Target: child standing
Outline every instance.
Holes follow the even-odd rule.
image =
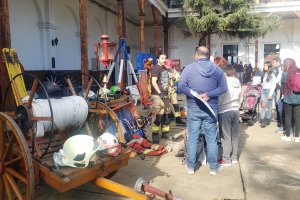
[[[225,166],[231,166],[231,163],[237,163],[238,139],[239,110],[239,106],[241,90],[241,85],[239,80],[233,76],[235,71],[232,65],[226,65],[224,69],[227,81],[228,87],[228,91],[220,96],[218,100],[219,107],[218,111],[219,127],[220,134],[223,151],[222,159],[219,163]]]

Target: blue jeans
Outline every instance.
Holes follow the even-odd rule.
[[[285,126],[284,122],[284,118],[283,105],[282,99],[280,98],[277,103],[279,116],[280,116],[280,122],[282,126],[282,127],[284,131],[284,126]]]
[[[205,112],[201,110],[201,109],[197,107],[189,108],[188,107],[187,114],[188,137],[187,144],[187,157],[186,161],[188,169],[195,169],[197,162],[197,143],[199,139],[200,135],[200,130],[203,129],[207,146],[207,159],[210,165],[211,171],[217,171],[219,167],[218,160],[217,162],[218,157],[217,134],[217,129],[216,124],[217,122]]]
[[[262,108],[261,106],[261,112],[260,119],[265,120],[271,120],[272,114],[273,100],[274,96],[273,95],[272,99],[268,99],[268,95],[270,90],[268,89],[264,89],[262,90],[261,103],[264,102],[267,104],[267,108]]]

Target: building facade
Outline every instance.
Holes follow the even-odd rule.
[[[283,59],[290,57],[296,60],[298,65],[300,65],[300,1],[282,0],[262,0],[260,1],[256,1],[257,4],[251,12],[259,12],[268,15],[279,15],[281,18],[281,24],[278,30],[269,33],[264,37],[257,38],[257,41],[255,39],[249,40],[229,39],[221,38],[216,35],[211,35],[211,59],[217,56],[224,56],[230,63],[243,61],[242,62],[255,66],[255,51],[257,47],[258,59],[257,67],[262,67],[265,60],[273,56],[279,56]],[[194,59],[194,51],[198,43],[199,38],[191,36],[176,26],[172,25],[169,32],[170,36],[170,57],[180,58],[182,65],[186,65]],[[182,17],[181,11],[178,7],[182,6],[182,1],[176,1],[174,0],[168,11],[170,18],[175,18]],[[256,41],[258,46],[256,47],[255,46]]]
[[[80,44],[79,1],[75,0],[64,1],[60,0],[8,0],[9,5],[11,36],[11,46],[16,49],[25,70],[80,70]],[[268,34],[263,38],[257,38],[257,41],[253,40],[225,39],[212,34],[211,39],[211,54],[212,58],[216,56],[223,56],[230,62],[241,62],[255,65],[255,50],[258,49],[258,67],[261,67],[265,59],[269,54],[278,55],[283,59],[289,57],[295,58],[300,66],[300,1],[274,0],[263,0],[258,2],[252,12],[259,12],[269,14],[278,14],[282,16],[281,27],[277,30]],[[104,34],[108,34],[112,40],[118,43],[118,14],[115,5],[105,0],[89,0],[87,4],[88,57],[90,70],[98,69],[93,44],[99,40],[100,35]],[[180,28],[171,23],[168,32],[168,47],[169,57],[175,59],[180,59],[182,67],[193,61],[194,57],[194,50],[198,43],[198,38],[187,35]],[[130,49],[130,54],[133,62],[135,65],[135,54],[140,51],[140,32],[139,13],[137,5],[137,1],[124,1],[129,2],[125,9],[127,42]],[[157,6],[161,10],[168,5],[167,9],[169,21],[182,17],[180,9],[184,1],[178,0],[165,1],[159,0],[148,0],[147,6],[153,5]],[[149,18],[145,22],[145,53],[153,52],[154,42],[154,31],[152,13],[148,11],[145,16]],[[164,52],[164,29],[160,15],[160,20],[158,24],[158,47]],[[100,69],[104,69],[102,64]]]

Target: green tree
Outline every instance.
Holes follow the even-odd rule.
[[[275,16],[268,17],[260,13],[250,12],[254,5],[252,0],[184,0],[183,11],[185,15],[180,24],[185,26],[187,31],[200,37],[199,45],[208,34],[216,34],[221,37],[246,39],[249,38],[255,38],[261,36],[265,36],[265,34],[274,30],[279,26],[279,18]]]

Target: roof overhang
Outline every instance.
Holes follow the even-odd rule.
[[[167,16],[166,15],[168,11],[168,7],[164,2],[163,0],[148,0],[150,4],[154,5],[159,11],[163,16]]]
[[[168,11],[168,18],[177,18],[184,17],[184,15],[181,9],[179,8],[169,8]]]
[[[296,15],[300,16],[299,12],[300,10],[300,2],[296,2],[294,1],[292,2],[287,2],[269,3],[265,3],[254,6],[252,10],[251,11],[255,13],[273,13],[286,12],[290,12]],[[181,9],[179,8],[169,8],[168,11],[168,17],[171,18],[177,18],[184,17],[184,15]]]
[[[289,12],[300,11],[300,2],[292,1],[294,2],[280,2],[268,3],[260,4],[256,6],[252,9],[253,12],[258,13],[268,13],[285,12]]]

